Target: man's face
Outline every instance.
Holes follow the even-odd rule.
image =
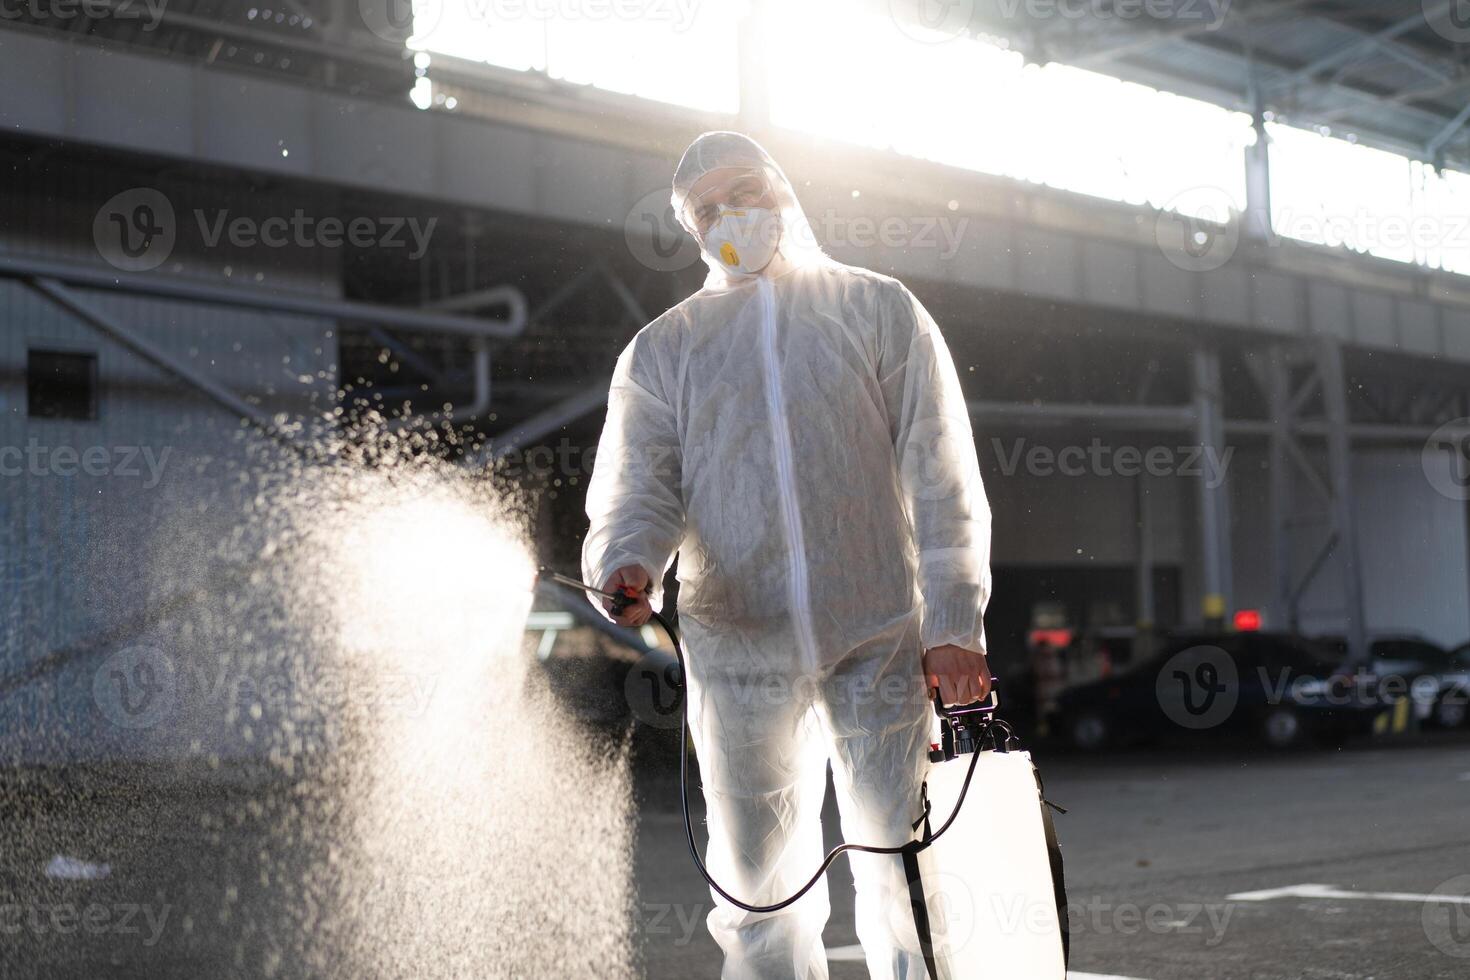
[[[685,219],[701,239],[718,219],[720,207],[737,208],[763,208],[776,210],[778,203],[768,181],[760,171],[744,168],[720,168],[709,171],[696,181],[685,203]]]

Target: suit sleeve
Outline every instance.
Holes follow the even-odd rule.
[[[879,363],[879,383],[887,408],[902,491],[918,551],[918,577],[923,606],[923,642],[926,649],[950,643],[972,651],[986,651],[982,614],[990,598],[991,513],[981,477],[968,408],[951,355],[935,322],[909,290],[897,285],[884,304]]]
[[[640,338],[636,338],[619,357],[610,386],[606,419],[597,450],[586,500],[586,512],[591,524],[583,543],[582,562],[584,581],[600,589],[615,570],[626,565],[643,566],[653,584],[652,607],[660,608],[663,576],[684,535],[685,517],[681,488],[682,461],[675,412],[661,394],[662,386],[650,357],[640,356]],[[601,597],[590,596],[594,606],[603,612]]]

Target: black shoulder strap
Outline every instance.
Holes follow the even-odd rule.
[[[924,957],[929,980],[940,980],[933,942],[932,932],[923,885],[918,855],[930,845],[932,833],[929,817],[931,811],[926,782],[921,789],[923,812],[913,825],[916,831],[922,823],[923,836],[902,850],[903,867],[909,891],[910,902],[921,952]]]
[[[1056,834],[1051,812],[1053,808],[1065,813],[1063,809],[1045,799],[1044,790],[1039,771],[1033,767],[1041,797],[1041,811],[1052,880],[1063,954],[1064,966],[1070,966],[1070,930],[1062,854]]]
[[[931,928],[918,860],[919,848],[906,848],[902,854],[905,875],[908,883],[911,905],[920,947],[930,980],[940,980],[934,949]]]

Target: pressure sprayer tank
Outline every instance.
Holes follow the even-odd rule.
[[[933,765],[927,786],[935,820],[944,820],[953,811],[973,759],[977,763],[966,800],[951,827],[930,847],[931,858],[923,863],[922,884],[942,979],[953,980],[976,978],[1024,978],[1028,980],[1064,980],[1066,973],[1064,950],[1065,894],[1056,884],[1060,879],[1060,855],[1049,843],[1041,790],[1030,755],[1020,750],[1002,751],[986,750],[958,755]]]

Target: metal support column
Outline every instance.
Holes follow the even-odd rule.
[[[1254,145],[1246,148],[1244,161],[1245,169],[1246,208],[1242,220],[1242,230],[1247,237],[1256,241],[1269,242],[1273,234],[1271,209],[1269,143],[1265,122],[1265,109],[1255,78],[1255,68],[1252,64],[1249,97],[1252,108],[1252,125],[1256,137]]]
[[[1148,472],[1142,471],[1134,478],[1136,529],[1136,550],[1135,659],[1141,662],[1152,656],[1157,623],[1154,584],[1153,511]],[[1143,375],[1135,392],[1135,399],[1141,405],[1147,402],[1159,373],[1159,364],[1151,359],[1144,367]]]
[[[1223,628],[1229,603],[1231,580],[1230,522],[1227,480],[1223,478],[1218,486],[1209,486],[1210,467],[1202,467],[1198,487],[1202,583],[1202,621],[1209,628]],[[1196,348],[1193,359],[1194,406],[1196,439],[1203,452],[1215,454],[1216,459],[1224,459],[1224,436],[1223,397],[1218,349],[1210,347]]]
[[[1153,639],[1157,625],[1155,596],[1153,578],[1154,565],[1152,500],[1149,490],[1147,474],[1141,473],[1134,479],[1136,516],[1136,611],[1135,620],[1137,643],[1134,660],[1146,659],[1153,653]]]
[[[1269,349],[1262,379],[1267,399],[1269,418],[1268,510],[1271,533],[1272,600],[1269,609],[1269,623],[1274,628],[1297,632],[1299,625],[1296,603],[1292,599],[1294,591],[1291,575],[1291,561],[1294,506],[1289,468],[1293,463],[1289,455],[1293,421],[1288,353],[1284,347],[1277,345]]]
[[[1337,543],[1342,581],[1345,632],[1350,661],[1366,664],[1369,653],[1365,638],[1363,592],[1351,472],[1351,444],[1348,424],[1347,393],[1341,346],[1328,337],[1320,341],[1318,368],[1321,380],[1323,409],[1327,427],[1326,438],[1333,519],[1338,534]]]

